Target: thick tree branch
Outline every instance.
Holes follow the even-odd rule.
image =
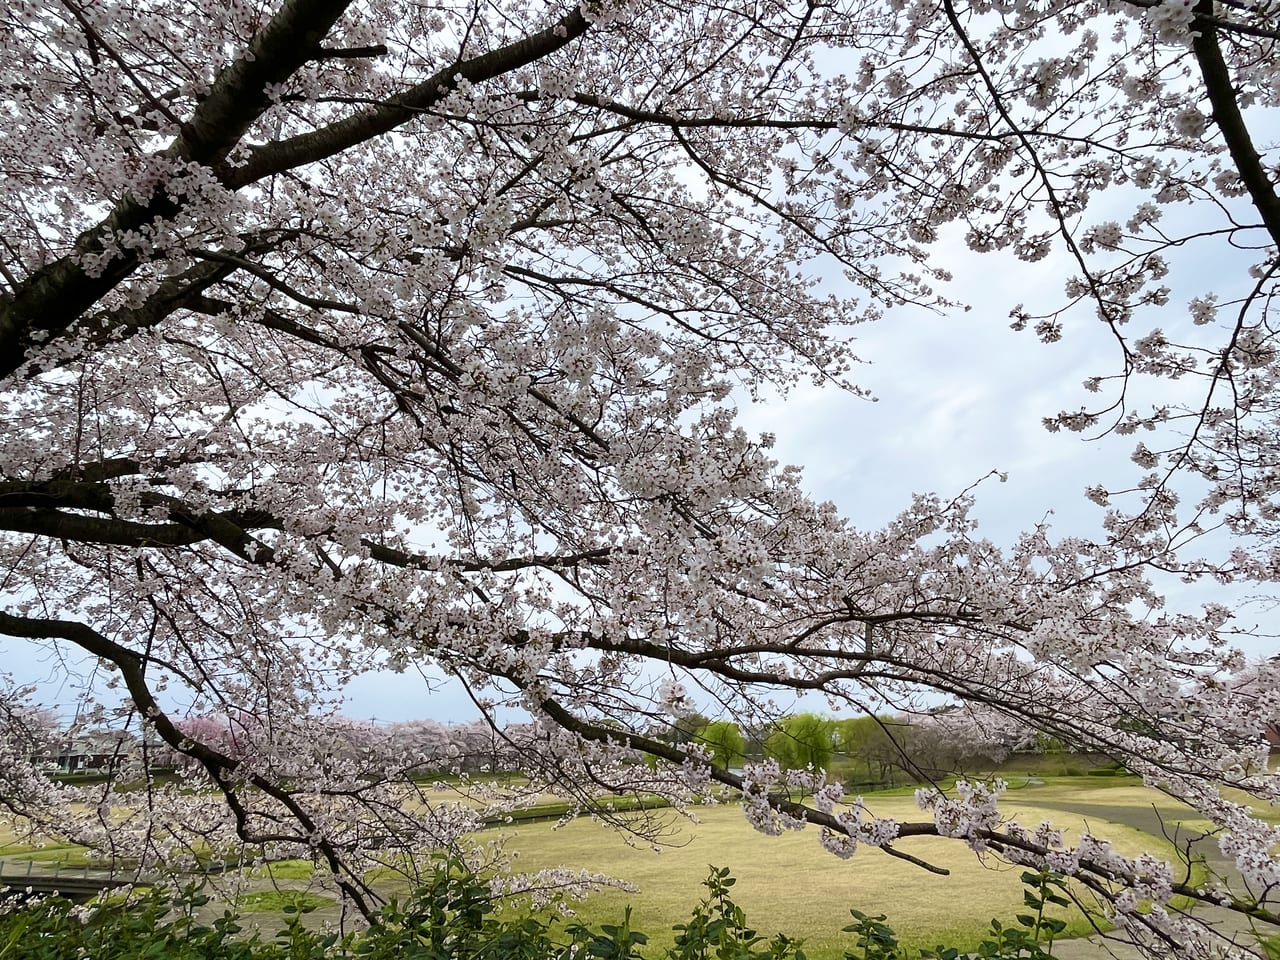
[[[205,533],[177,524],[153,524],[115,519],[105,519],[34,507],[19,508],[0,508],[0,529],[77,542],[138,547],[175,547],[187,545],[207,539]]]
[[[175,278],[164,282],[139,306],[121,308],[83,317],[68,334],[87,347],[100,346],[113,339],[127,338],[138,331],[153,327],[178,310],[191,307],[198,301],[205,290],[231,275],[238,267],[232,262],[207,262],[194,265]],[[54,366],[62,366],[80,359],[76,354],[58,358]],[[25,371],[30,375],[36,375],[49,368],[48,364]]]
[[[352,0],[285,0],[270,21],[254,36],[245,53],[220,73],[208,95],[202,100],[171,149],[174,154],[205,165],[217,166],[271,102],[266,91],[267,85],[283,83],[320,50],[320,42],[351,4]]]
[[[1197,32],[1192,41],[1192,48],[1199,66],[1213,111],[1213,118],[1222,133],[1239,176],[1275,245],[1280,247],[1280,200],[1274,184],[1261,163],[1261,158],[1242,115],[1234,86],[1217,38],[1217,28],[1212,21],[1214,0],[1199,0],[1195,9],[1198,16],[1196,23]]]
[[[165,509],[173,523],[128,521],[115,517],[115,492],[105,482],[57,479],[45,481],[0,481],[0,529],[80,542],[140,547],[178,547],[210,539],[246,561],[263,565],[274,561],[274,551],[247,532],[251,529],[279,529],[282,522],[263,511],[200,511],[189,509],[180,499],[158,492],[143,492],[137,497],[141,507]],[[93,512],[108,515],[99,518],[68,510]]]
[[[490,80],[550,55],[585,34],[591,24],[576,6],[552,25],[538,32],[482,55],[448,66],[410,89],[360,113],[317,130],[258,148],[246,163],[230,173],[226,182],[234,189],[302,165],[325,159],[405,124],[444,99],[455,89],[459,78],[475,84]]]
[[[0,379],[20,368],[31,345],[61,334],[136,269],[140,255],[130,248],[115,253],[102,269],[88,272],[83,265],[85,256],[97,256],[121,233],[138,231],[156,219],[170,217],[182,206],[161,185],[149,197],[124,196],[102,222],[79,237],[70,253],[31,274],[8,298],[0,299]],[[223,70],[163,156],[210,166],[218,165],[270,103],[264,90],[268,84],[283,82],[317,52],[320,41],[350,4],[352,0],[286,0],[268,23],[254,37],[243,55]]]

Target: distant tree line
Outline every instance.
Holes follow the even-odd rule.
[[[979,734],[969,725],[949,717],[945,712],[912,716],[886,714],[836,718],[805,712],[789,715],[764,728],[743,727],[731,720],[710,718],[694,712],[679,717],[671,725],[666,737],[676,743],[696,742],[703,746],[717,763],[734,769],[751,760],[774,759],[782,768],[822,768],[848,785],[879,786],[928,781],[966,770],[987,770],[1003,761],[1014,745],[1008,740]]]
[[[691,711],[651,730],[651,734],[673,744],[699,743],[717,765],[739,769],[745,762],[772,758],[783,768],[822,768],[849,786],[887,786],[932,780],[958,772],[991,769],[1007,756],[1014,745],[1006,739],[981,734],[961,719],[942,711],[923,715],[871,715],[837,718],[806,712],[788,715],[767,726],[753,727]],[[382,723],[331,715],[320,727],[325,757],[349,770],[377,757],[392,756],[399,769],[415,776],[499,773],[517,770],[522,748],[540,735],[534,724],[511,724],[501,729],[480,721],[457,723],[422,720]],[[78,724],[61,725],[48,710],[29,715],[31,757],[66,774],[118,769],[133,762],[155,770],[183,762],[181,755],[162,743],[143,739],[126,730]],[[183,733],[231,757],[242,758],[282,748],[270,720],[243,711],[230,713],[210,712],[188,716],[176,724]],[[1063,750],[1061,742],[1043,737],[1026,744],[1026,749],[1048,753]]]

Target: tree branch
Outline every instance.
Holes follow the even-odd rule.
[[[1217,38],[1217,26],[1212,22],[1213,0],[1199,0],[1195,8],[1198,33],[1192,40],[1192,48],[1203,78],[1206,91],[1213,109],[1213,118],[1222,133],[1239,176],[1274,243],[1280,247],[1280,199],[1261,162],[1261,157],[1253,142],[1240,110],[1236,93]]]
[[[104,220],[78,237],[71,252],[30,275],[8,298],[0,299],[0,379],[21,368],[28,348],[63,332],[135,270],[140,260],[136,250],[117,250],[103,268],[91,273],[82,265],[86,256],[98,256],[121,232],[136,231],[158,218],[169,218],[183,206],[160,185],[149,197],[124,196]],[[350,4],[352,0],[286,0],[265,27],[255,35],[244,54],[221,72],[209,92],[162,156],[212,166],[219,165],[269,103],[265,91],[267,84],[283,82],[316,52],[320,41]]]
[[[74,621],[20,617],[0,610],[0,633],[28,639],[62,639],[74,644],[94,656],[109,661],[119,669],[132,702],[165,742],[176,751],[198,761],[218,785],[236,815],[238,835],[246,843],[258,843],[268,839],[249,832],[246,811],[229,776],[242,766],[241,762],[184,734],[160,707],[146,680],[147,660],[140,654],[115,642],[87,625]],[[376,916],[366,895],[371,892],[367,883],[346,868],[341,851],[320,832],[318,824],[292,793],[259,774],[254,773],[245,778],[249,784],[281,803],[294,818],[304,834],[324,858],[340,889],[348,896],[368,921],[376,923]],[[279,835],[268,838],[300,843],[302,837]]]
[[[234,189],[307,163],[317,162],[405,124],[449,95],[461,78],[473,84],[487,81],[547,56],[586,33],[591,25],[576,6],[551,26],[500,48],[445,68],[401,94],[389,98],[365,111],[317,130],[258,148],[245,164],[229,173],[226,183]]]

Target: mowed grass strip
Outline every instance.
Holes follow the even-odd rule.
[[[631,847],[616,832],[584,818],[554,830],[551,824],[524,824],[506,831],[508,852],[518,854],[513,867],[530,872],[554,865],[599,872],[633,883],[639,892],[602,890],[574,908],[581,919],[591,924],[617,921],[628,904],[633,908],[632,928],[649,934],[653,948],[671,944],[673,925],[687,919],[690,908],[707,893],[701,885],[712,865],[729,868],[738,881],[732,892],[752,927],[766,937],[778,932],[806,939],[806,953],[817,960],[837,958],[853,946],[853,937],[840,929],[851,922],[850,907],[871,915],[885,914],[903,944],[913,949],[943,944],[972,950],[988,931],[992,917],[1011,924],[1024,909],[1020,868],[977,858],[963,842],[935,837],[900,841],[900,849],[951,871],[951,876],[939,876],[871,849],[860,850],[852,860],[842,861],[821,849],[814,828],[772,839],[753,831],[736,806],[699,809],[700,824],[685,824],[678,844],[656,853],[644,845]],[[1121,852],[1135,854],[1145,850],[1170,856],[1170,844],[1129,827],[1094,822],[1089,827],[1111,839]],[[1077,836],[1083,821],[1069,814],[1035,810],[1022,803],[1020,821],[1032,826],[1045,819]],[[922,813],[909,799],[876,797],[874,813],[903,820],[922,820]],[[1088,920],[1074,908],[1067,916],[1070,937],[1093,932]]]
[[[243,911],[257,913],[282,913],[287,907],[297,912],[335,906],[336,902],[333,898],[304,891],[290,890],[268,890],[245,893],[236,898],[235,905]]]

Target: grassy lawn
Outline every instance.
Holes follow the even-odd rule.
[[[979,860],[960,842],[927,838],[899,842],[899,849],[951,870],[952,876],[942,878],[868,848],[850,861],[841,861],[820,849],[814,829],[773,839],[753,832],[736,806],[699,808],[701,823],[693,824],[659,811],[680,831],[659,854],[643,845],[631,847],[617,834],[585,818],[555,830],[551,822],[515,824],[483,832],[482,841],[504,837],[517,869],[529,871],[560,865],[602,873],[636,884],[639,892],[601,891],[576,909],[590,923],[614,922],[628,904],[633,906],[633,927],[649,934],[658,948],[671,942],[671,925],[686,920],[689,909],[706,893],[701,885],[711,865],[728,867],[738,879],[734,896],[761,934],[779,932],[805,937],[813,960],[834,960],[853,942],[842,932],[851,906],[871,915],[885,914],[903,942],[912,947],[930,947],[943,943],[972,949],[985,934],[993,916],[1009,922],[1022,907],[1021,869]],[[1172,854],[1168,842],[1136,830],[1087,817],[1041,808],[1040,803],[1151,810],[1153,803],[1167,822],[1182,820],[1188,828],[1202,825],[1196,813],[1145,787],[1134,777],[1058,777],[1046,774],[1014,779],[1001,807],[1028,826],[1047,818],[1073,835],[1085,825],[1113,839],[1120,851]],[[94,866],[81,848],[67,845],[31,846],[0,825],[0,854],[11,860],[30,859],[43,865]],[[912,787],[866,795],[873,813],[903,820],[927,819],[914,803]],[[252,877],[277,881],[306,881],[313,871],[310,863],[301,859],[254,868]],[[240,900],[239,908],[256,912],[279,910],[290,891],[268,891],[266,900]],[[1090,933],[1088,922],[1077,913],[1068,935]],[[422,799],[432,803],[456,801],[457,793],[443,791]],[[1268,809],[1262,815],[1280,820],[1280,811]]]
[[[335,905],[333,898],[302,891],[288,890],[269,890],[247,893],[236,898],[236,906],[245,912],[264,913],[281,913],[288,906],[300,911],[321,908]]]
[[[1113,778],[1107,781],[1096,781],[1091,778],[1065,778],[1047,778],[1044,782],[1010,790],[1004,796],[1001,806],[1014,810],[1025,800],[1026,804],[1047,803],[1123,806],[1146,809],[1151,809],[1153,805],[1162,812],[1175,817],[1200,816],[1196,811],[1166,795],[1143,786],[1140,779],[1135,777]]]
[[[6,849],[0,849],[0,854],[13,861],[31,861],[45,867],[105,869],[110,866],[110,860],[92,854],[84,848],[76,846],[49,846],[41,848],[17,852],[10,852]]]
[[[1051,777],[1022,789],[1010,789],[1002,805],[1011,810],[1015,809],[1019,799],[1024,796],[1031,802],[1091,805],[1125,806],[1150,810],[1153,806],[1167,822],[1181,822],[1186,828],[1207,829],[1212,825],[1196,811],[1172,798],[1143,786],[1140,778],[1128,776],[1108,779],[1073,777]],[[1229,789],[1222,791],[1227,799],[1250,805],[1256,817],[1274,823],[1280,823],[1280,806],[1267,806],[1239,791]]]
[[[689,908],[706,892],[700,885],[712,865],[729,867],[737,879],[735,899],[762,935],[780,932],[807,939],[806,952],[818,960],[839,957],[853,941],[839,929],[849,922],[849,907],[874,915],[884,913],[905,945],[928,948],[943,943],[972,949],[983,936],[993,916],[1010,921],[1022,908],[1021,869],[979,860],[961,842],[925,837],[899,843],[900,849],[951,870],[952,876],[938,876],[869,848],[844,862],[820,849],[813,829],[772,839],[754,832],[735,806],[700,810],[701,824],[684,824],[682,843],[656,853],[644,846],[631,847],[611,831],[584,818],[555,831],[549,824],[524,825],[506,831],[509,851],[519,854],[514,866],[527,871],[559,865],[601,872],[635,883],[639,893],[604,890],[574,909],[588,922],[612,922],[628,903],[633,907],[633,928],[645,931],[658,946],[671,943],[671,925],[686,919]],[[1170,850],[1168,844],[1133,829],[1117,825],[1105,831],[1123,853]],[[916,821],[923,816],[910,798],[877,795],[872,806],[876,815]],[[1072,834],[1082,826],[1081,818],[1020,805],[1024,824],[1049,819]],[[1069,936],[1092,932],[1086,920],[1076,913]]]
[[[269,879],[275,881],[288,881],[307,880],[311,878],[314,872],[314,866],[309,860],[293,859],[279,861],[253,868],[248,875],[256,879]]]

